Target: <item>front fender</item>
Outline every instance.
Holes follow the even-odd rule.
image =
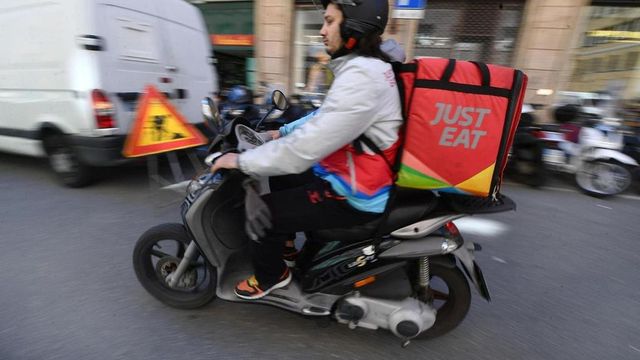
[[[490,302],[491,300],[490,294],[482,272],[480,268],[475,261],[473,253],[469,250],[469,246],[473,247],[473,243],[465,243],[466,246],[462,246],[453,252],[455,256],[460,262],[467,275],[474,285],[476,289],[484,299]]]
[[[590,160],[605,159],[612,159],[626,165],[633,166],[639,166],[638,162],[631,157],[625,154],[615,150],[609,149],[603,149],[599,148],[594,150],[589,156]]]

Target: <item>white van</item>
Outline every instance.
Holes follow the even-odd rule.
[[[200,99],[218,93],[217,75],[211,56],[210,43],[202,15],[197,8],[183,0],[1,0],[0,5],[0,139],[0,151],[36,156],[48,156],[51,165],[65,185],[76,187],[87,184],[91,178],[91,167],[117,164],[123,160],[121,153],[124,141],[134,119],[137,100],[147,84],[155,85],[189,121],[201,127]]]

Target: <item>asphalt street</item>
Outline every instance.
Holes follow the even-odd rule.
[[[189,311],[172,309],[153,299],[139,284],[132,269],[131,256],[135,241],[147,228],[163,222],[179,222],[180,195],[173,191],[150,189],[145,167],[136,165],[102,171],[103,181],[83,189],[66,189],[55,183],[45,161],[0,153],[0,360],[108,359],[535,359],[640,359],[640,197],[631,193],[610,199],[595,199],[579,193],[569,183],[559,182],[540,190],[507,182],[502,191],[517,201],[518,211],[457,221],[465,238],[480,243],[484,250],[475,254],[487,280],[494,301],[487,303],[475,292],[468,317],[454,332],[430,341],[413,341],[406,349],[400,348],[400,341],[389,332],[347,328],[334,322],[325,327],[316,320],[266,306],[215,301],[201,309]]]

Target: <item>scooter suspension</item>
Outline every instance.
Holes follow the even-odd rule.
[[[418,276],[418,283],[420,287],[421,291],[423,291],[427,289],[429,285],[430,272],[429,265],[429,258],[427,257],[423,257],[418,260],[419,267]]]

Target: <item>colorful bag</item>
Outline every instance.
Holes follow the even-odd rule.
[[[511,144],[519,119],[528,76],[521,71],[505,67],[474,62],[435,58],[422,58],[401,66],[397,74],[403,101],[406,122],[405,137],[397,183],[401,187],[443,191],[484,197],[497,194]]]

